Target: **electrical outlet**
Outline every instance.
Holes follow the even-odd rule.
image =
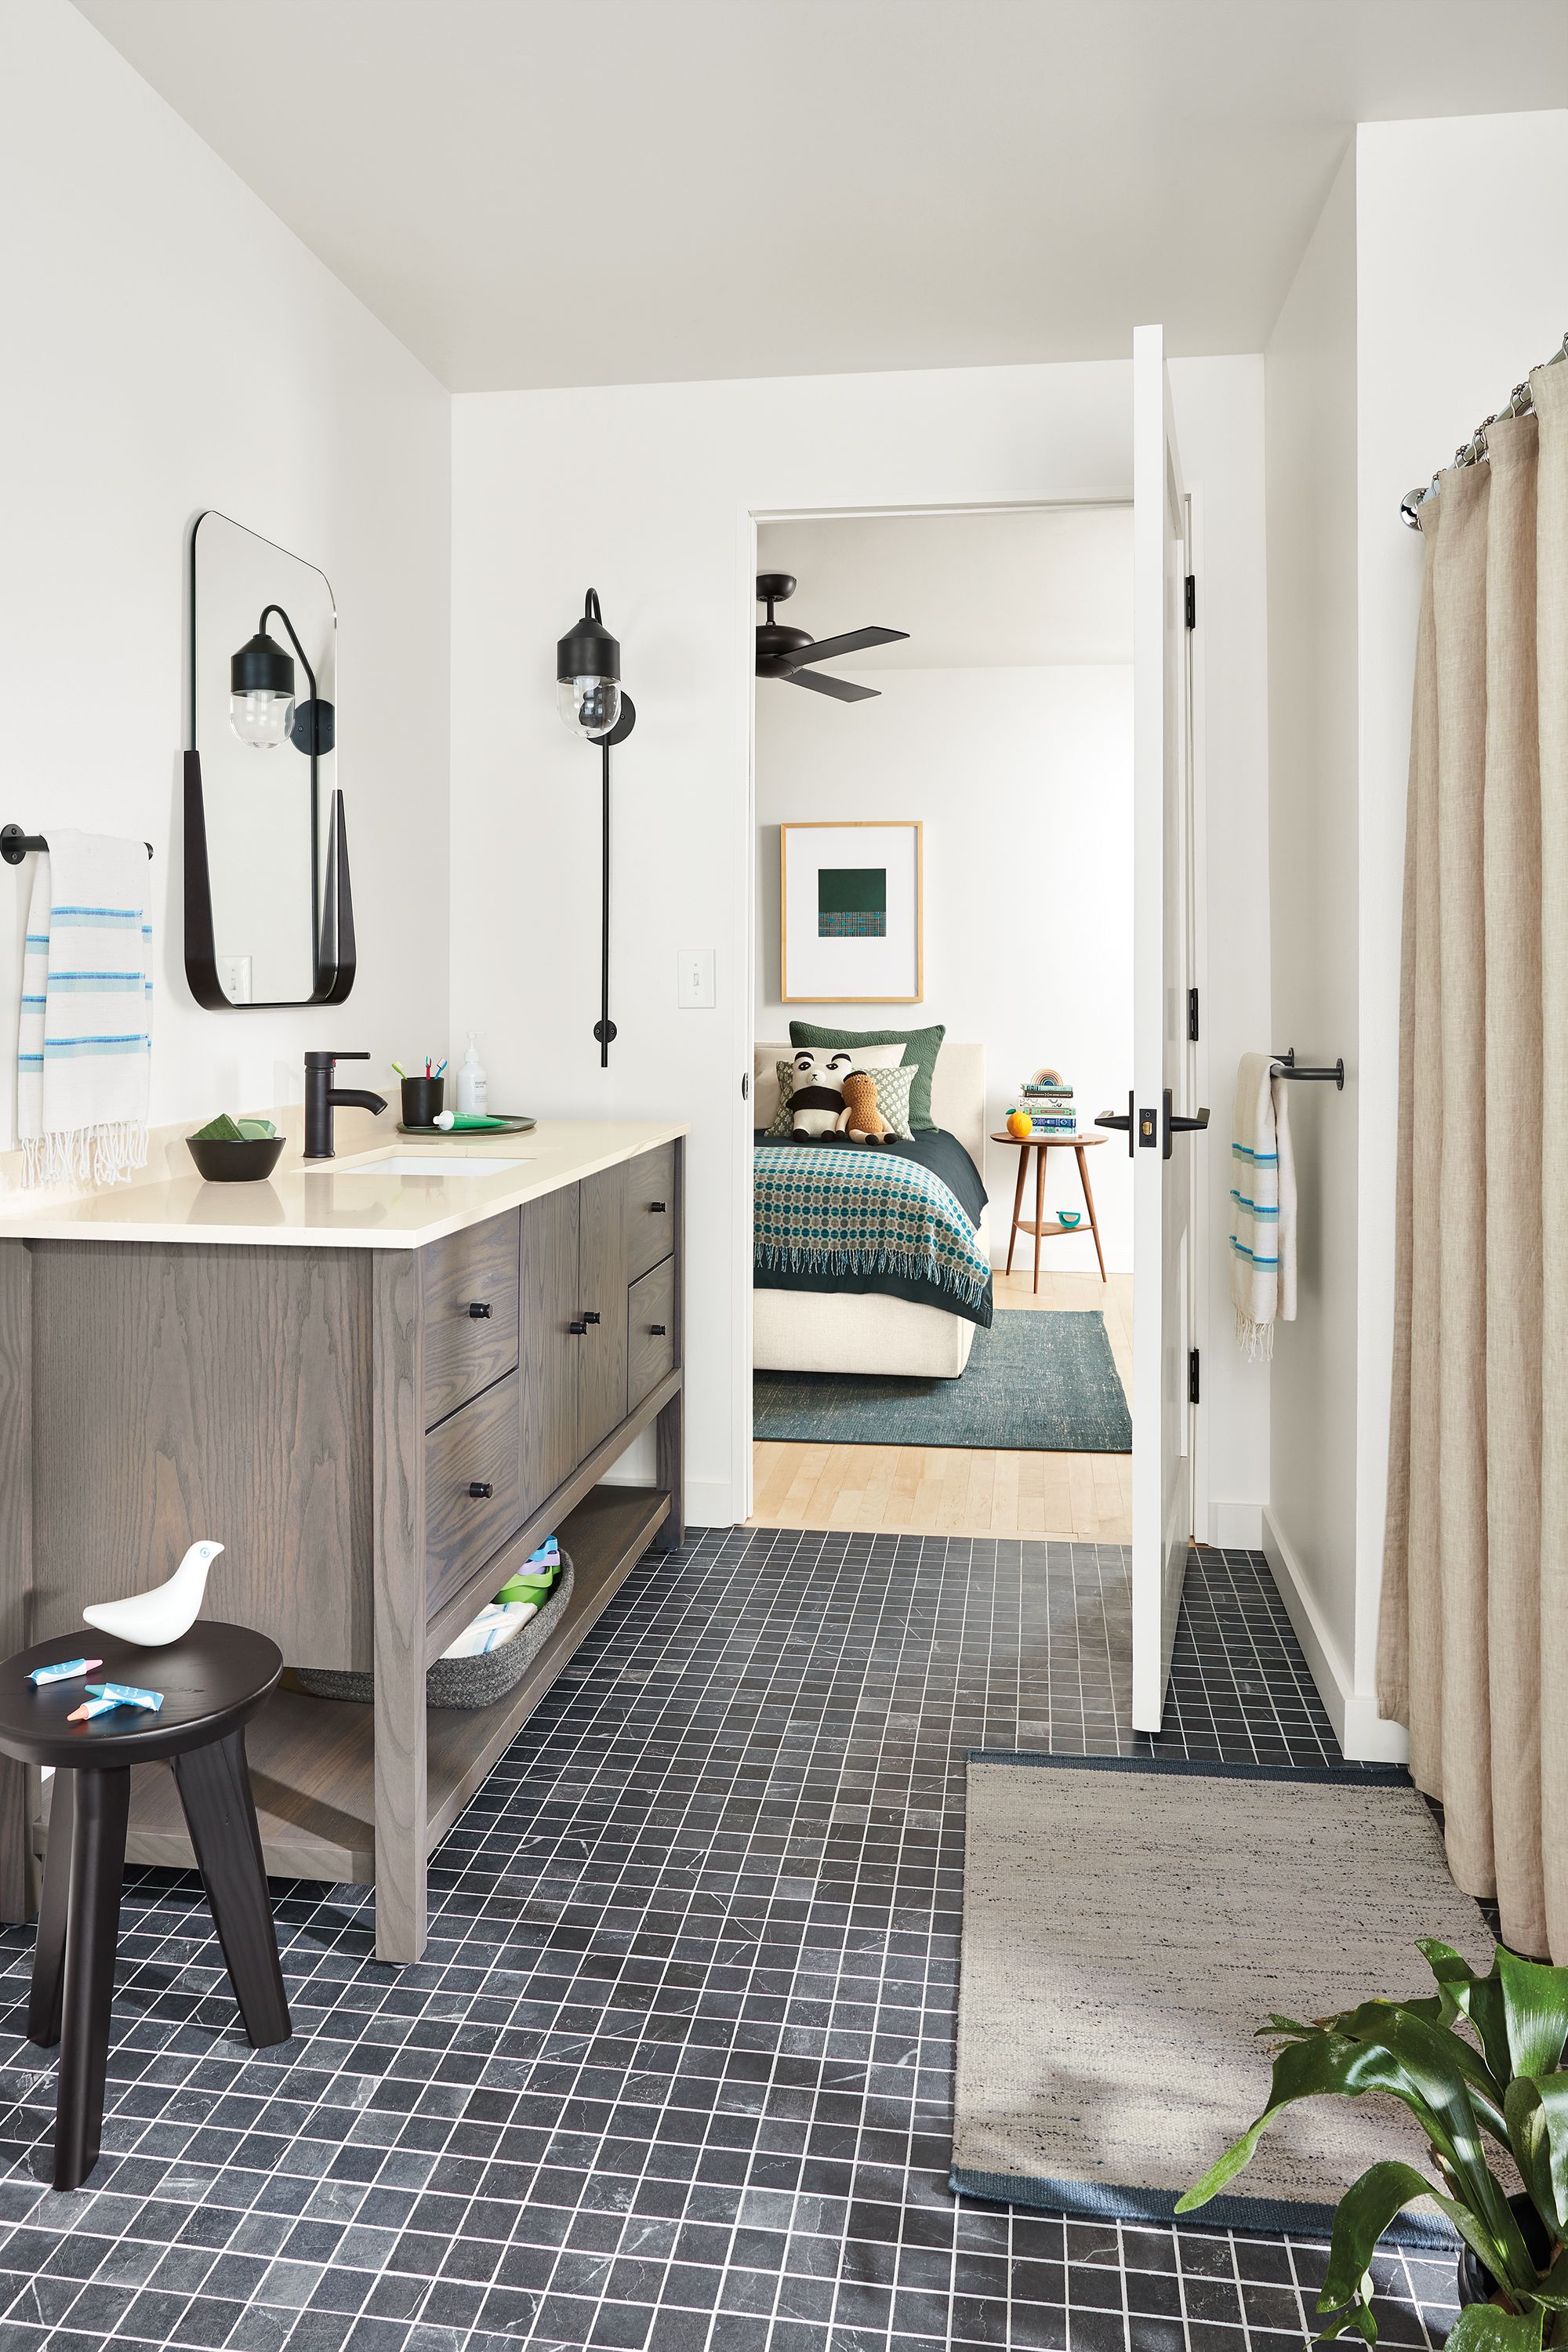
[[[710,948],[678,950],[678,1004],[680,1009],[713,1009],[716,1003],[715,973],[715,950]]]

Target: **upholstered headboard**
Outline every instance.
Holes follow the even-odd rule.
[[[985,1051],[983,1045],[948,1041],[939,1050],[933,1078],[931,1116],[936,1125],[954,1134],[984,1174],[986,1145]],[[778,1103],[776,1063],[790,1058],[793,1049],[787,1043],[767,1044],[759,1042],[754,1048],[754,1127],[763,1129],[771,1121]]]

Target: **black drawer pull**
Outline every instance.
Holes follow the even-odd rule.
[[[486,1301],[476,1301],[469,1304],[467,1311],[469,1318],[476,1320],[491,1318],[493,1312],[492,1303]]]
[[[488,1499],[493,1496],[493,1486],[491,1482],[475,1480],[470,1482],[468,1490],[470,1497],[477,1499]]]
[[[598,1325],[601,1321],[601,1316],[598,1311],[584,1310],[584,1320],[585,1325]]]
[[[662,1200],[650,1202],[649,1206],[651,1213],[667,1213],[667,1203]]]
[[[584,1335],[588,1328],[586,1320],[582,1318],[574,1318],[569,1322],[567,1327],[569,1333],[578,1336]]]
[[[667,1337],[667,1326],[662,1323],[655,1323],[648,1327],[650,1336]]]

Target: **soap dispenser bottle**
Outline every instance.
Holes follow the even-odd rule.
[[[457,1107],[459,1115],[482,1116],[488,1114],[488,1074],[478,1057],[474,1033],[468,1034],[466,1053],[458,1075]]]

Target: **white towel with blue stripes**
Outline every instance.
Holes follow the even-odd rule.
[[[1247,1053],[1239,1062],[1233,1119],[1230,1239],[1231,1283],[1237,1339],[1244,1355],[1255,1360],[1271,1358],[1276,1322],[1294,1319],[1296,1309],[1296,1186],[1289,1120],[1289,1081],[1276,1075],[1269,1055]]]
[[[18,1137],[25,1152],[25,1183],[107,1184],[126,1180],[147,1161],[153,941],[150,908],[150,863],[143,842],[50,828],[49,849],[37,856],[26,938],[18,1048]]]

